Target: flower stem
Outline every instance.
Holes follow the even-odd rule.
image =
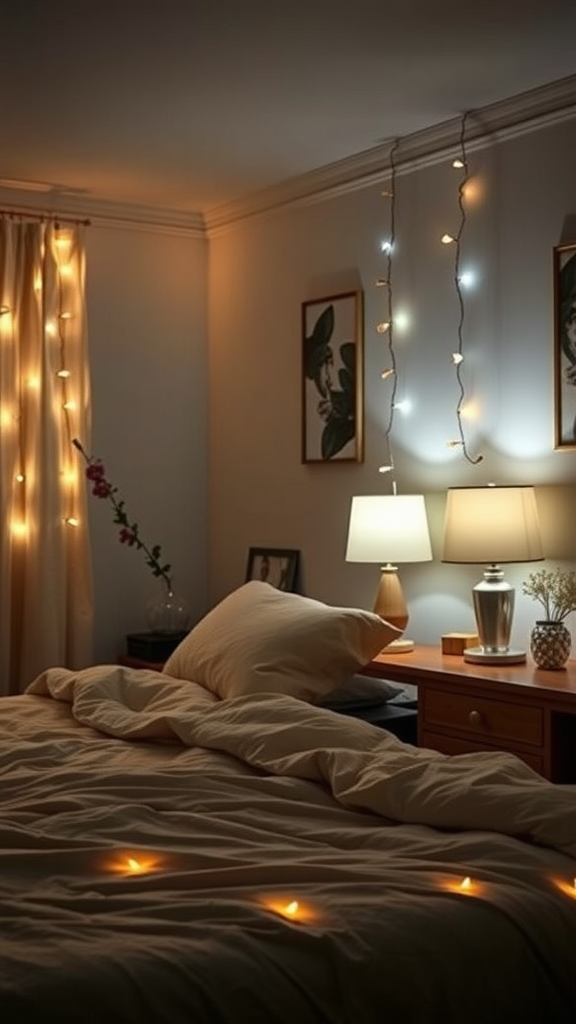
[[[173,590],[170,575],[171,564],[161,564],[161,548],[158,544],[151,548],[141,539],[138,524],[130,521],[126,512],[124,500],[116,498],[117,490],[106,478],[104,465],[101,460],[88,455],[78,439],[74,438],[72,442],[84,459],[87,467],[85,473],[87,479],[91,482],[93,495],[100,498],[107,498],[110,502],[114,511],[114,522],[120,525],[119,538],[120,542],[143,551],[146,557],[146,563],[152,571],[153,575],[163,579],[169,591]]]

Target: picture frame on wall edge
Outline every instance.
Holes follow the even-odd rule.
[[[556,246],[553,251],[554,299],[554,393],[555,449],[576,450],[576,242]]]
[[[302,376],[302,408],[301,463],[362,462],[364,457],[363,291],[353,290],[303,302],[301,308]]]

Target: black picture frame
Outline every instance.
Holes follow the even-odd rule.
[[[362,462],[364,457],[363,291],[356,290],[303,302],[301,306],[302,392],[301,463]]]
[[[576,450],[576,242],[556,246],[553,251],[554,295],[554,394],[555,450]]]
[[[296,549],[288,549],[261,547],[249,547],[246,575],[246,581],[259,580],[270,583],[278,589],[287,592],[295,592],[297,587],[300,551]]]

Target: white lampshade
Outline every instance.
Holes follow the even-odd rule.
[[[352,498],[346,555],[346,560],[352,562],[380,563],[382,570],[380,582],[373,607],[373,611],[402,631],[408,623],[408,611],[395,562],[416,562],[432,560],[432,555],[425,504],[423,495],[383,495],[357,496]],[[412,640],[402,638],[387,646],[397,652],[413,650],[414,644]]]
[[[429,561],[432,557],[425,503],[423,495],[372,495],[352,497],[346,556],[346,561],[361,562],[395,563]]]
[[[509,647],[515,599],[515,590],[504,578],[500,563],[527,562],[543,559],[538,512],[534,488],[530,486],[489,486],[448,489],[445,516],[442,561],[456,563],[482,563],[487,566],[483,579],[472,590],[480,646],[464,650],[464,660],[480,663],[518,663],[526,660],[526,652]]]
[[[442,561],[447,562],[479,564],[525,562],[543,559],[538,512],[534,488],[530,486],[489,486],[453,488],[448,489],[445,516]]]

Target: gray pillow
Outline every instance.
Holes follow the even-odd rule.
[[[403,693],[403,687],[393,682],[356,673],[349,681],[333,690],[320,704],[324,707],[337,709],[360,706],[365,707],[378,705],[391,700]]]

